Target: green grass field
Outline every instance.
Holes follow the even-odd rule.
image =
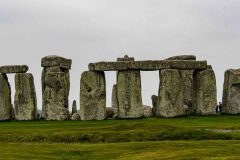
[[[194,116],[190,117],[185,117],[168,119],[164,118],[134,119],[136,120],[116,120],[94,121],[46,121],[6,122],[0,122],[0,159],[240,159],[240,116],[215,116],[205,117]]]

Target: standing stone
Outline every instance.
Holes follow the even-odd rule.
[[[117,74],[117,95],[118,107],[119,111],[118,116],[120,118],[138,118],[143,116],[143,108],[141,90],[141,80],[140,71],[134,70],[127,70],[125,71],[118,71]],[[117,61],[134,61],[134,57],[129,57],[125,54],[124,58],[118,58]]]
[[[72,115],[75,113],[77,113],[77,107],[76,100],[74,100],[72,106]]]
[[[194,108],[196,108],[197,112],[197,114],[204,115],[209,115],[216,114],[215,109],[216,109],[217,101],[217,97],[216,80],[214,71],[211,69],[206,69],[208,70],[199,71],[195,71],[194,74]]]
[[[152,100],[152,108],[153,116],[157,115],[156,114],[157,108],[158,104],[157,106],[158,100],[158,96],[154,95],[153,94],[151,98]]]
[[[151,111],[153,111],[151,107],[146,105],[143,105],[144,117],[152,117],[153,116],[153,112]]]
[[[142,102],[141,87],[141,82],[140,71],[136,71],[131,70],[127,71],[119,71],[117,77],[117,95],[119,111],[119,118],[138,118],[143,116],[143,110],[142,106],[143,106]]]
[[[183,103],[185,111],[185,114],[192,114],[196,113],[196,108],[194,108],[193,103],[193,74],[194,70],[180,70],[180,74],[182,79],[183,99]]]
[[[114,112],[114,116],[112,117],[117,117],[118,115],[118,106],[117,91],[117,85],[115,84],[113,85],[112,94],[112,107]]]
[[[230,69],[225,72],[224,86],[223,93],[223,105],[222,112],[228,114],[239,114],[240,112],[240,69]]]
[[[159,97],[158,101],[157,114],[158,116],[169,117],[173,117],[180,116],[185,114],[185,110],[183,104],[183,93],[182,80],[179,71],[175,69],[166,69],[160,71],[160,78]]]
[[[0,74],[0,121],[5,120],[9,120],[13,118],[14,118],[14,114],[12,105],[11,100],[11,90],[10,85],[8,81],[7,75],[5,74]]]
[[[32,120],[37,119],[37,103],[36,94],[33,77],[31,73],[17,73],[15,76],[15,95],[14,102],[15,112],[15,116],[17,120]]]
[[[81,119],[84,120],[102,120],[106,118],[106,91],[105,76],[104,72],[86,71],[82,73],[80,83],[80,111]]]
[[[193,74],[194,70],[179,70],[181,75],[183,88],[183,100],[185,112],[185,114],[192,114],[196,113],[196,108],[193,107]],[[192,55],[178,55],[180,56],[176,56],[170,57],[164,60],[187,60],[185,61],[194,60],[194,61],[196,60],[196,56]]]
[[[62,57],[56,56],[49,56],[42,58],[41,64],[43,68],[42,77],[42,87],[43,107],[42,105],[43,117],[47,120],[65,120],[70,118],[69,109],[68,99],[70,87],[70,80],[69,69],[71,69],[71,65],[72,61],[70,59],[66,59]]]

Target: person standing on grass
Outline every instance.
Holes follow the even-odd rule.
[[[218,109],[218,110],[221,115],[222,111],[222,104],[223,103],[219,102]]]

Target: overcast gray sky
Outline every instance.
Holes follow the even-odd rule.
[[[55,54],[72,59],[70,102],[75,98],[79,103],[79,82],[81,73],[87,69],[88,63],[99,61],[114,61],[117,57],[121,57],[126,54],[130,56],[134,56],[136,60],[153,59],[163,59],[170,56],[182,54],[195,54],[199,60],[208,60],[208,63],[212,65],[216,73],[218,90],[218,100],[221,100],[224,72],[227,68],[240,68],[240,1],[238,0],[168,0],[0,0],[0,65],[15,64],[27,64],[34,76],[38,99],[38,108],[41,108],[41,67],[40,62],[41,58],[47,55]],[[144,104],[151,105],[151,94],[157,94],[159,83],[158,72],[142,72],[142,91]],[[109,107],[111,103],[111,88],[116,79],[114,71],[106,73],[107,85],[107,103]],[[10,79],[12,86],[12,91],[14,92],[13,77],[11,74]]]

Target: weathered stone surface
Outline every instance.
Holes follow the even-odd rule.
[[[151,98],[152,100],[152,110],[154,117],[156,115],[157,107],[159,105],[157,105],[159,97],[158,99],[158,96],[154,95],[153,94]]]
[[[130,57],[127,55],[126,55],[122,58],[117,58],[117,61],[134,61],[134,57]]]
[[[152,70],[171,69],[207,69],[207,62],[205,61],[185,60],[150,60],[146,61],[126,61],[110,62],[106,62],[90,63],[89,66],[89,70],[92,71],[114,71],[133,70],[147,70],[145,71]]]
[[[240,69],[230,69],[225,72],[224,86],[223,89],[223,106],[222,111],[223,113],[232,114],[239,114],[240,112]]]
[[[115,109],[111,107],[107,107],[106,110],[106,118],[113,118],[115,113]]]
[[[105,76],[104,72],[103,72],[86,71],[82,73],[80,83],[80,111],[81,119],[84,120],[102,120],[106,118],[106,91]]]
[[[118,106],[117,91],[117,85],[115,84],[113,85],[112,94],[112,107],[114,110],[114,115],[117,116],[118,114]]]
[[[166,59],[164,60],[196,60],[196,56],[194,55],[179,55],[177,56],[173,56]]]
[[[9,65],[5,66],[1,66],[0,69],[0,73],[26,73],[28,70],[28,66],[26,65]]]
[[[76,100],[74,100],[72,104],[72,115],[75,113],[77,113],[77,107]]]
[[[14,113],[11,101],[11,89],[6,74],[0,74],[0,121],[5,120],[9,120],[14,118]]]
[[[216,114],[215,110],[217,103],[217,97],[216,80],[214,71],[211,69],[206,69],[208,70],[199,71],[195,71],[194,74],[194,108],[196,108],[197,112],[197,114],[206,115]]]
[[[183,94],[183,100],[185,112],[187,114],[192,114],[196,113],[196,108],[194,108],[193,103],[193,74],[194,70],[180,70],[179,72],[181,76],[182,80]]]
[[[141,89],[141,82],[140,71],[136,71],[131,70],[127,71],[119,71],[117,75],[117,95],[119,111],[118,117],[121,118],[137,118],[143,116],[142,100]]]
[[[45,73],[44,78],[44,86],[45,86],[43,90],[43,115],[46,120],[64,120],[69,119],[68,101],[69,91],[70,84],[69,75],[68,73],[58,72],[60,73],[56,73],[48,72],[50,73]]]
[[[152,117],[153,115],[152,108],[150,106],[144,105],[143,104],[143,109],[144,117]]]
[[[42,58],[41,64],[43,68],[42,75],[42,92],[43,102],[42,109],[43,115],[42,113],[43,118],[47,119],[48,120],[65,120],[70,118],[69,112],[68,99],[70,87],[70,77],[69,70],[71,67],[72,60],[68,59],[55,55],[53,56],[49,56]]]
[[[159,97],[157,111],[157,115],[165,117],[173,117],[180,116],[185,114],[185,110],[183,104],[183,89],[181,76],[179,71],[175,69],[166,69],[160,71],[160,78]]]
[[[77,112],[77,113],[72,114],[71,119],[72,120],[81,120],[80,113]]]
[[[71,69],[72,60],[71,59],[67,59],[56,55],[50,55],[52,56],[47,56],[43,58],[42,58],[41,62],[41,66],[44,67],[51,67],[58,66],[62,68],[69,69],[67,70]]]
[[[196,113],[196,109],[193,106],[193,74],[194,70],[192,69],[188,69],[190,70],[183,69],[185,70],[179,70],[180,72],[180,76],[182,79],[183,90],[183,94],[184,100],[183,98],[185,113],[188,114],[192,114]],[[180,56],[175,56],[167,58],[166,60],[196,60],[196,56],[192,55],[178,55]],[[209,67],[209,66],[210,65],[206,66]]]
[[[18,120],[32,120],[37,119],[37,104],[36,93],[34,83],[34,79],[31,73],[17,73],[15,76],[15,95],[14,100],[15,114],[15,118]]]

